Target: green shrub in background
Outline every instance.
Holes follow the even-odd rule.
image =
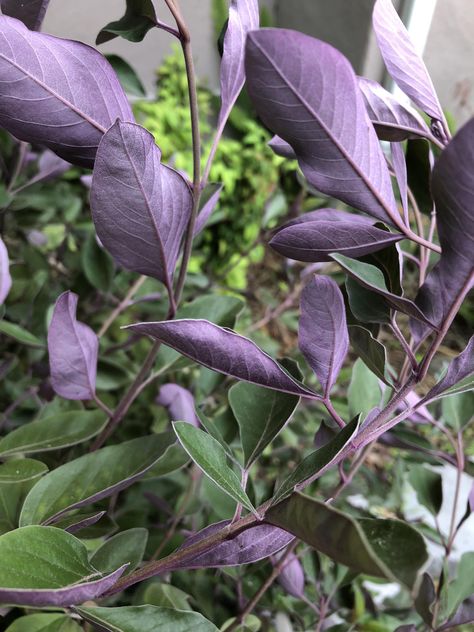
[[[218,206],[198,245],[198,252],[191,264],[190,272],[205,271],[213,272],[221,271],[223,267],[233,269],[228,280],[230,286],[241,289],[246,286],[246,272],[249,264],[259,262],[263,256],[263,248],[250,248],[258,238],[262,222],[262,210],[272,202],[280,217],[287,211],[286,195],[282,191],[282,182],[286,184],[288,199],[297,194],[299,186],[295,177],[295,166],[274,154],[267,144],[271,136],[245,107],[246,101],[242,98],[243,106],[235,108],[230,119],[229,134],[221,141],[210,174],[210,181],[221,182],[224,186]],[[176,168],[190,174],[192,170],[191,133],[188,105],[188,96],[184,63],[177,47],[174,53],[166,58],[157,72],[157,99],[153,101],[138,101],[135,105],[136,118],[152,133],[159,144],[165,161],[173,163]],[[199,90],[199,101],[201,118],[201,129],[208,141],[204,143],[203,156],[208,154],[212,141],[210,122],[217,117],[218,102],[209,90],[202,86]],[[240,255],[248,249],[252,249],[247,258]]]

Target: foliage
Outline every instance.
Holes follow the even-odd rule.
[[[329,45],[292,30],[259,29],[257,0],[214,2],[222,52],[220,100],[194,81],[190,32],[176,1],[167,3],[174,25],[160,21],[150,0],[128,0],[126,13],[100,31],[98,43],[116,36],[139,42],[154,27],[177,39],[182,47],[159,69],[157,101],[136,100],[133,114],[124,88],[142,96],[141,82],[124,60],[106,57],[89,47],[38,32],[48,2],[2,3],[0,57],[0,221],[0,340],[2,344],[0,400],[0,596],[2,628],[9,632],[110,630],[115,632],[309,629],[401,631],[462,629],[474,622],[471,550],[455,561],[457,535],[472,521],[473,493],[462,495],[463,476],[472,477],[473,339],[466,343],[468,291],[472,285],[474,119],[452,137],[428,73],[389,0],[376,0],[374,11],[375,34],[389,72],[427,119],[373,82],[356,77],[346,59]],[[407,507],[407,489],[417,500],[415,515]],[[454,489],[446,489],[445,477],[454,471]],[[393,597],[382,593],[389,583],[397,587]],[[379,139],[390,142],[390,154],[384,155]],[[246,80],[248,95],[237,102]]]

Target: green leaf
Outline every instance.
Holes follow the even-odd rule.
[[[349,413],[351,417],[361,414],[363,420],[370,411],[381,403],[382,394],[378,379],[360,358],[353,365],[351,380],[348,391]]]
[[[114,54],[110,54],[105,56],[115,71],[124,90],[129,95],[141,98],[146,97],[146,90],[141,80],[132,66],[120,56]]]
[[[189,605],[190,596],[185,592],[174,586],[160,582],[155,582],[146,587],[142,599],[143,603],[150,605],[187,611],[192,609]]]
[[[242,487],[238,477],[227,463],[226,454],[222,446],[211,436],[205,432],[185,422],[175,422],[173,426],[180,443],[192,459],[204,473],[237,502],[241,504],[250,511],[256,511]]]
[[[106,25],[99,33],[96,39],[96,44],[99,45],[111,40],[118,36],[122,37],[133,42],[138,42],[142,41],[148,31],[156,26],[156,16],[152,0],[126,0],[126,11],[123,17]]]
[[[45,345],[41,340],[18,325],[4,320],[0,320],[0,333],[11,337],[25,345],[36,347],[41,347]]]
[[[62,613],[39,613],[21,617],[15,620],[15,622],[6,629],[6,632],[82,632],[82,628],[77,623],[67,616]]]
[[[90,560],[92,565],[98,570],[104,573],[108,573],[125,564],[129,564],[126,571],[127,574],[137,568],[143,558],[145,551],[148,538],[148,533],[147,529],[141,528],[134,528],[118,533],[107,540],[95,551]]]
[[[381,270],[384,276],[386,286],[390,292],[399,295],[403,293],[400,279],[401,275],[400,257],[398,244],[392,244],[392,245],[379,251],[361,257],[360,260],[365,263],[370,264]],[[385,224],[378,223],[374,225],[378,228],[387,230]]]
[[[357,325],[350,325],[349,328],[350,341],[354,350],[361,359],[372,372],[380,379],[389,386],[393,385],[386,371],[387,360],[385,347],[377,340],[372,335],[370,331],[364,327]]]
[[[110,587],[120,576],[122,568],[111,577],[104,577],[89,563],[87,550],[80,540],[65,531],[53,527],[27,526],[0,536],[0,601],[6,603],[41,606],[50,605],[62,606],[77,603],[96,597]]]
[[[10,461],[0,466],[0,535],[14,529],[18,526],[18,518],[25,498],[31,488],[35,485],[39,478],[45,474],[48,470],[47,466],[41,462],[30,459],[22,459],[20,460]]]
[[[384,301],[389,308],[406,314],[420,321],[433,327],[421,311],[414,302],[389,290],[387,287],[385,276],[381,269],[376,265],[369,264],[359,260],[352,259],[343,255],[332,253],[331,258],[336,262],[352,277],[362,286],[370,291],[371,295],[378,294]]]
[[[120,444],[106,447],[64,464],[48,474],[31,490],[26,499],[20,517],[20,525],[49,523],[58,518],[68,511],[93,503],[131,485],[166,454],[166,450],[175,440],[172,432],[142,437]]]
[[[243,382],[239,382],[232,387],[229,392],[229,402],[239,427],[244,456],[244,466],[247,470],[272,440],[277,436],[293,413],[299,401],[298,397]]]
[[[268,522],[287,530],[317,550],[338,563],[346,565],[354,571],[403,583],[411,588],[415,581],[418,571],[427,560],[426,548],[422,536],[407,524],[394,520],[357,520],[325,503],[300,494],[294,494],[286,500],[274,506],[266,513],[265,518]]]
[[[217,424],[208,419],[200,409],[196,409],[196,413],[202,426],[222,447],[227,455],[230,459],[235,461],[235,456],[231,447],[226,442],[217,426]]]
[[[102,248],[98,244],[96,239],[95,232],[91,231],[88,235],[83,246],[81,257],[82,261],[82,266],[85,275],[90,284],[97,289],[106,292],[110,289],[113,279],[115,268],[112,257]]]
[[[182,612],[174,609],[151,606],[136,606],[132,607],[104,608],[76,608],[77,612],[87,621],[100,625],[111,632],[219,632],[217,628],[200,614],[192,612]]]
[[[441,508],[443,499],[442,478],[440,474],[430,469],[423,465],[415,465],[410,468],[408,479],[411,485],[415,491],[419,502],[429,510],[433,515],[437,515]]]
[[[443,620],[450,618],[456,612],[458,608],[464,600],[470,597],[474,594],[474,575],[473,571],[474,565],[474,551],[469,551],[462,555],[458,564],[455,579],[443,587],[442,600]]]
[[[272,499],[272,505],[276,504],[285,498],[295,490],[302,482],[309,482],[315,479],[327,466],[331,464],[349,442],[358,430],[359,422],[359,415],[348,424],[332,439],[322,447],[307,456],[285,480]]]
[[[26,424],[11,432],[0,440],[0,455],[3,457],[18,453],[29,454],[54,450],[72,446],[88,440],[97,435],[105,425],[106,421],[105,415],[100,411],[84,411],[61,413]]]
[[[471,421],[473,417],[474,405],[474,391],[466,391],[455,394],[443,398],[442,403],[442,413],[444,421],[450,426],[459,431],[463,429],[465,425]]]
[[[390,309],[384,300],[382,296],[374,293],[359,284],[352,278],[348,276],[345,283],[350,309],[355,318],[359,321],[366,323],[380,323],[382,324],[390,322]]]
[[[156,464],[146,472],[143,478],[144,481],[159,478],[184,467],[190,461],[189,456],[178,442],[169,446],[166,451]]]

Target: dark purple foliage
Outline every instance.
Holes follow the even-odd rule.
[[[324,397],[328,397],[330,391],[335,382],[347,354],[349,342],[343,295],[335,281],[329,277],[323,276],[315,276],[305,287],[301,296],[301,313],[299,331],[299,345],[302,352],[309,364],[316,374],[323,389]]]
[[[291,146],[308,181],[316,188],[372,215],[380,220],[400,225],[388,171],[377,137],[368,117],[365,105],[357,83],[357,79],[347,59],[338,51],[329,45],[301,33],[282,29],[264,29],[251,33],[247,40],[246,69],[248,90],[259,115],[268,127]]]
[[[190,218],[192,203],[191,191],[184,179],[176,171],[161,163],[161,153],[150,133],[138,125],[117,121],[105,134],[100,144],[94,169],[91,193],[91,206],[97,233],[103,244],[119,264],[130,270],[157,278],[170,289],[182,239]]]
[[[428,276],[417,297],[416,303],[430,321],[440,327],[453,309],[466,294],[472,286],[474,278],[474,259],[473,254],[474,232],[474,171],[472,167],[474,163],[474,119],[471,119],[456,135],[442,153],[435,165],[432,177],[431,188],[436,206],[438,235],[442,249],[442,254],[440,260]],[[413,322],[412,328],[418,341],[422,339],[430,332],[420,324]]]
[[[2,79],[2,89],[0,95],[0,125],[21,140],[45,145],[66,160],[75,164],[92,167],[100,139],[116,118],[126,121],[134,120],[128,101],[112,68],[106,59],[95,50],[81,43],[30,31],[20,21],[0,15],[0,75]]]
[[[208,552],[199,555],[189,560],[186,560],[175,568],[194,568],[232,566],[257,562],[275,554],[293,541],[295,537],[283,529],[274,527],[268,524],[263,523],[252,527],[218,544]],[[223,521],[207,527],[187,540],[180,549],[184,549],[219,531],[227,525],[229,521]]]
[[[291,553],[286,557],[281,571],[278,577],[278,581],[284,590],[290,595],[298,599],[302,598],[304,594],[305,580],[304,571],[301,563],[295,554]],[[274,557],[278,561],[281,555],[278,555]]]
[[[94,399],[97,364],[98,348],[99,344],[97,336],[89,327],[76,319],[78,296],[68,290],[57,299],[52,318],[48,331],[48,344],[51,378],[52,385],[57,394],[67,399],[80,400]]]
[[[437,398],[446,391],[474,373],[474,335],[470,340],[466,348],[455,358],[451,362],[445,375],[427,394],[422,401],[427,403]]]
[[[250,340],[230,330],[225,329],[205,320],[183,319],[179,320],[150,323],[139,323],[128,327],[131,331],[147,335],[177,350],[182,354],[203,365],[216,371],[262,386],[304,397],[319,398],[316,394],[295,380],[275,361]]]
[[[44,18],[49,4],[50,0],[0,0],[0,7],[3,14],[20,20],[31,30],[40,30]]]

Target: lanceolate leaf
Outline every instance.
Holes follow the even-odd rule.
[[[348,258],[343,255],[333,254],[332,258],[339,263],[344,270],[359,283],[364,287],[382,296],[389,307],[407,314],[429,326],[435,328],[416,305],[410,300],[406,298],[392,293],[387,288],[384,276],[381,270],[376,266]]]
[[[300,494],[293,494],[290,498],[272,507],[266,514],[266,520],[288,530],[321,553],[329,556],[332,560],[345,565],[357,572],[399,581],[411,588],[415,582],[419,570],[427,560],[426,548],[422,537],[407,524],[394,520],[357,520],[322,502]]]
[[[227,463],[225,451],[218,441],[204,431],[194,427],[185,422],[175,422],[173,426],[180,443],[189,455],[202,471],[214,481],[218,486],[235,500],[240,503],[250,511],[254,511],[253,505],[245,492],[242,488],[239,479],[235,473]]]
[[[219,632],[217,628],[200,614],[195,612],[176,610],[172,608],[145,605],[141,606],[116,607],[112,608],[98,607],[82,607],[75,609],[85,620],[98,625],[103,629],[112,632]]]
[[[47,10],[50,0],[1,0],[0,5],[3,14],[20,20],[31,30],[37,31],[41,29],[41,26]]]
[[[98,434],[106,423],[106,419],[104,413],[100,411],[76,411],[62,413],[25,424],[7,434],[6,436],[0,439],[0,456],[3,457],[15,454],[31,454],[65,448],[88,440]]]
[[[273,151],[277,155],[285,158],[292,159],[297,159],[295,152],[289,144],[281,138],[275,135],[268,143],[268,145]]]
[[[347,59],[330,45],[298,32],[281,29],[264,29],[250,34],[247,40],[246,69],[249,92],[259,115],[267,126],[293,148],[303,171],[310,184],[324,193],[335,197],[384,221],[400,225],[388,171],[375,131],[370,123],[356,77]]]
[[[166,450],[175,440],[172,432],[142,437],[120,444],[106,447],[71,461],[53,470],[32,489],[24,503],[20,519],[20,526],[33,524],[52,523],[68,511],[88,505],[128,487],[138,479],[164,456],[166,459]]]
[[[245,79],[244,59],[246,38],[248,32],[258,28],[259,24],[259,11],[258,0],[231,0],[229,11],[229,18],[223,46],[223,53],[221,63],[220,79],[221,89],[221,109],[219,117],[219,123],[225,122],[233,106],[243,87]]]
[[[91,192],[91,208],[98,235],[104,245],[118,263],[130,270],[159,279],[171,291],[171,283],[182,239],[190,218],[192,203],[191,191],[182,176],[172,169],[161,163],[161,153],[150,133],[138,125],[118,121],[107,131],[100,144],[94,170]]]
[[[169,346],[195,361],[211,369],[251,383],[304,397],[319,398],[316,394],[293,378],[275,361],[250,340],[231,331],[218,326],[206,320],[184,319],[151,323],[140,323],[127,327],[131,331],[147,335]]]
[[[30,31],[20,22],[12,18],[0,16],[0,74],[2,81],[2,90],[0,96],[0,125],[22,140],[47,146],[63,158],[75,164],[92,167],[99,142],[105,132],[116,119],[131,121],[133,117],[129,104],[114,72],[104,57],[93,49],[81,43]]]
[[[386,90],[378,82],[362,77],[358,77],[358,83],[364,97],[369,116],[380,139],[395,142],[399,142],[409,138],[430,137],[430,130],[418,112],[409,106],[401,103],[396,97]]]
[[[428,276],[417,297],[416,302],[419,307],[436,326],[440,327],[457,301],[467,294],[474,281],[474,259],[472,253],[472,246],[474,239],[474,171],[471,166],[474,162],[474,119],[471,119],[456,135],[443,152],[435,165],[432,177],[431,188],[436,206],[438,235],[442,249],[441,259]],[[411,323],[417,340],[423,339],[429,332],[417,323]]]
[[[211,550],[181,563],[172,569],[213,568],[228,566],[233,566],[257,562],[278,552],[294,540],[294,536],[283,529],[262,523],[251,527],[240,533],[229,538],[218,544]],[[224,528],[230,522],[224,521],[209,526],[187,539],[180,549],[184,549],[217,532]]]
[[[218,202],[224,185],[217,183],[209,183],[203,191],[201,198],[201,208],[195,223],[194,232],[195,237],[204,229]]]
[[[7,628],[5,632],[82,632],[82,630],[76,622],[67,615],[57,612],[55,613],[38,613],[20,617],[14,621],[12,625]]]
[[[248,468],[254,462],[267,446],[278,435],[293,413],[299,401],[297,396],[264,388],[243,382],[240,382],[232,387],[229,392],[229,401],[235,417],[239,425],[242,446],[245,460],[244,467]]]
[[[88,562],[87,548],[75,537],[59,529],[50,527],[28,526],[0,536],[0,555],[2,562],[0,569],[0,602],[7,604],[26,605],[37,607],[52,606],[69,606],[96,598],[105,592],[115,583],[125,570],[125,565],[105,577]]]
[[[316,276],[305,287],[301,296],[301,315],[299,327],[299,346],[303,354],[320,381],[325,397],[327,397],[336,380],[347,353],[349,343],[343,295],[334,280],[325,276]]]
[[[272,504],[276,504],[288,496],[296,489],[300,489],[309,484],[324,473],[334,463],[341,452],[348,444],[357,431],[359,424],[359,416],[349,423],[333,438],[320,448],[307,456],[285,480],[277,491],[272,500]]]
[[[52,386],[57,394],[67,399],[80,400],[92,399],[94,397],[97,367],[98,345],[98,339],[93,330],[76,319],[76,310],[79,296],[67,290],[57,299],[48,332],[48,346]]]
[[[431,117],[442,122],[444,118],[440,104],[424,62],[416,50],[405,27],[398,15],[391,0],[377,0],[373,14],[373,25],[380,50],[386,66],[391,76],[399,86],[411,99],[415,103]]]
[[[300,261],[310,262],[331,261],[330,254],[334,252],[341,253],[351,257],[358,257],[384,248],[403,239],[402,235],[386,231],[370,225],[361,225],[355,222],[347,221],[336,222],[319,220],[296,223],[279,230],[270,242],[271,247],[284,256]]]
[[[445,375],[427,394],[421,401],[420,404],[430,402],[443,396],[457,392],[453,387],[462,382],[474,373],[474,335],[470,340],[466,348],[451,362]]]
[[[304,589],[305,579],[303,567],[297,556],[295,554],[291,553],[285,560],[283,567],[278,578],[278,581],[285,591],[292,596],[298,599],[302,598],[304,594]],[[276,556],[277,561],[280,556]]]
[[[0,237],[0,305],[3,304],[10,290],[12,282],[11,277],[9,270],[9,262],[8,253],[5,245],[2,239]]]
[[[376,339],[368,329],[358,325],[349,325],[349,335],[352,347],[357,354],[374,374],[381,380],[390,385],[390,381],[385,370],[387,362],[386,351],[385,347]]]

